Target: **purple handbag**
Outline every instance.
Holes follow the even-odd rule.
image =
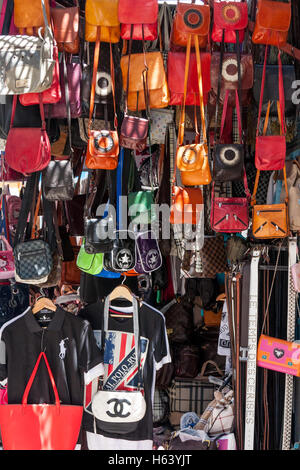
[[[139,232],[136,237],[137,261],[134,270],[140,274],[149,273],[154,271],[160,268],[162,264],[162,258],[157,239],[155,234],[153,230],[149,230],[144,232]]]
[[[81,93],[81,88],[82,68],[80,63],[70,62],[67,65],[67,80],[69,91],[69,95],[71,118],[77,118],[81,116],[81,101],[80,97]],[[60,101],[54,104],[44,105],[46,118],[53,118],[62,119],[67,118],[67,110],[65,94],[65,83],[63,61],[61,61],[59,65],[60,69],[60,81],[61,91],[62,95]]]

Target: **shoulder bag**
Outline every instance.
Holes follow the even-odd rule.
[[[195,46],[194,40],[197,35],[197,37],[200,48],[204,48],[207,46],[210,29],[210,6],[207,4],[200,5],[195,3],[195,0],[192,0],[192,4],[188,3],[178,2],[177,5],[173,22],[171,34],[171,44],[186,47],[188,42],[189,35],[193,36],[191,45]]]
[[[81,246],[77,257],[76,264],[79,269],[84,272],[93,275],[97,275],[102,271],[103,267],[103,253],[88,253],[85,249],[85,241],[83,238],[83,242]]]
[[[291,2],[282,2],[270,0],[258,0],[257,10],[256,14],[254,30],[252,34],[252,42],[256,44],[274,45],[278,47],[283,46],[287,43],[287,38],[291,20]]]
[[[119,0],[87,0],[85,7],[85,40],[89,42],[96,42],[98,33],[102,42],[107,42],[118,43],[120,39],[120,24],[118,16],[118,8]],[[130,11],[132,11],[131,7]]]
[[[146,411],[146,403],[142,387],[143,379],[143,370],[141,367],[141,354],[138,309],[138,304],[137,300],[134,296],[132,299],[133,309],[133,325],[135,352],[135,358],[138,377],[138,385],[137,390],[127,391],[129,390],[110,390],[106,388],[104,383],[102,389],[97,392],[92,399],[91,410],[96,420],[95,427],[103,431],[123,435],[133,432],[137,427],[140,421],[144,418]],[[109,296],[105,298],[104,309],[104,322],[102,330],[102,344],[105,345],[105,338],[108,332],[109,316]],[[125,409],[123,413],[116,414],[113,406],[117,403],[122,403]]]
[[[133,270],[136,264],[137,258],[136,248],[136,244],[134,232],[126,230],[116,230],[114,234],[113,247],[111,251],[104,254],[104,268],[109,271],[122,272],[127,274],[128,271]]]
[[[13,251],[8,241],[4,235],[0,235],[0,244],[1,248],[0,253],[0,279],[9,279],[14,277],[15,266],[14,265]]]
[[[54,42],[53,35],[47,19],[44,0],[40,0],[39,5],[42,5],[42,9],[45,25],[44,37],[42,37],[40,28],[37,36],[16,35],[18,36],[8,35],[0,36],[0,62],[2,65],[2,71],[0,79],[0,95],[21,94],[34,92],[38,93],[48,89],[51,85],[53,77],[53,69],[55,65],[55,60],[53,56]],[[21,10],[24,11],[23,5]]]
[[[131,0],[119,0],[118,17],[121,24],[121,38],[124,40],[129,40],[132,35],[132,40],[143,40],[152,41],[156,39],[158,34],[158,0],[136,0],[133,7]]]
[[[244,39],[245,33],[248,23],[248,7],[247,2],[242,0],[242,2],[214,1],[213,9],[214,15],[213,26],[211,36],[212,41],[221,43],[222,41],[223,29],[224,31],[224,42],[229,43],[236,43],[236,32],[238,29],[239,35],[239,39],[242,43]]]
[[[152,230],[145,231],[140,231],[136,233],[137,262],[134,268],[136,272],[141,274],[154,272],[159,269],[162,265],[162,258],[158,243],[155,232]]]
[[[68,53],[75,54],[79,52],[80,43],[79,32],[79,17],[80,13],[79,4],[79,0],[76,0],[76,6],[72,7],[55,8],[51,8],[50,12],[53,25],[53,29],[54,37],[56,41],[58,49],[61,53],[64,51]]]
[[[25,35],[23,34],[33,35],[40,28],[41,28],[48,24],[45,20],[45,13],[46,13],[48,22],[50,23],[50,0],[44,0],[45,12],[44,12],[41,0],[14,0],[14,22],[15,26],[19,29],[20,34]]]

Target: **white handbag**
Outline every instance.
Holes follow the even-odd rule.
[[[0,95],[15,95],[29,93],[39,93],[51,87],[53,77],[53,70],[55,65],[55,61],[53,57],[54,41],[52,30],[49,26],[44,1],[45,0],[41,0],[45,25],[43,38],[41,32],[43,28],[39,28],[38,37],[25,35],[0,35]]]

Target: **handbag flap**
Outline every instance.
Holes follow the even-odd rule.
[[[44,19],[41,0],[14,0],[14,23],[17,28],[40,27],[44,25]],[[49,24],[50,24],[50,11],[49,0],[44,0],[45,5]]]
[[[63,186],[67,188],[71,185],[73,187],[73,173],[72,166],[70,160],[64,160],[60,161],[54,160],[49,162],[49,164],[43,173],[43,186],[46,188],[57,188]]]
[[[238,63],[236,53],[224,53],[221,74],[223,88],[233,90],[238,88]],[[241,78],[241,89],[246,90],[253,87],[253,73],[254,75],[253,66],[253,59],[251,54],[241,54],[240,70]],[[217,92],[219,72],[220,68],[220,52],[213,52],[211,59],[211,87]]]
[[[116,27],[120,24],[118,16],[118,0],[87,0],[86,3],[85,16],[86,22],[92,25],[98,26],[109,27]],[[132,14],[132,5],[130,11]]]
[[[111,152],[115,149],[117,153],[118,145],[118,135],[117,131],[108,130],[92,130],[90,132],[90,136],[88,144],[88,151],[91,156],[99,156],[103,155],[103,157],[114,157]]]
[[[121,135],[135,139],[141,140],[146,139],[148,132],[149,121],[146,119],[128,115],[124,117],[121,127]]]
[[[222,29],[229,30],[241,30],[246,28],[248,23],[248,9],[247,2],[214,2],[214,22],[216,26]]]
[[[274,31],[284,32],[288,31],[290,25],[291,19],[291,3],[286,3],[269,0],[259,0],[256,18],[256,21],[259,26],[265,29],[276,30]]]
[[[133,6],[132,0],[119,0],[119,7],[118,14],[120,23],[129,24],[152,24],[156,22],[158,17],[158,0],[135,0]]]
[[[102,257],[102,261],[103,259],[103,254],[98,253],[96,254],[87,254],[84,248],[84,245],[82,245],[79,251],[76,264],[77,264],[78,268],[81,269],[86,272],[90,270],[95,262],[95,258],[98,257],[96,258]]]
[[[201,211],[202,209],[203,199],[202,192],[200,188],[190,188],[174,187],[173,190],[173,201],[171,211],[174,221],[171,223],[196,223],[195,216],[199,211],[200,208],[196,206],[201,205]],[[182,215],[184,212],[184,220],[182,220]],[[178,216],[178,219],[175,217]],[[192,214],[192,221],[191,219]]]
[[[174,93],[184,93],[184,78],[185,62],[186,56],[185,52],[169,52],[168,57],[168,82],[170,90]],[[203,85],[203,94],[208,93],[211,89],[210,66],[211,68],[211,53],[201,52],[200,56],[201,58],[201,66]],[[199,94],[199,87],[197,69],[196,57],[195,53],[191,53],[187,89],[188,93],[194,93]]]
[[[53,21],[54,36],[56,41],[59,43],[64,42],[71,42],[75,41],[79,33],[79,9],[76,7],[72,7],[68,8],[51,8],[51,17]]]
[[[200,143],[202,144],[197,144],[183,145],[178,147],[176,155],[177,162],[176,163],[179,170],[184,171],[189,171],[200,170],[206,168],[206,162],[205,160],[208,155],[208,149],[206,144]]]
[[[175,21],[176,23],[176,29],[185,33],[195,34],[202,36],[206,36],[209,34],[210,22],[210,9],[209,5],[188,4],[184,3],[178,3],[176,11]]]
[[[162,55],[160,52],[148,52],[146,55],[146,61],[148,68],[148,87],[149,91],[163,88],[165,81],[164,65]],[[144,53],[137,53],[135,54],[131,54],[130,61],[129,86],[129,92],[144,92],[143,77],[143,72],[145,69]],[[127,55],[121,58],[121,66],[124,90],[126,90],[127,79],[128,63],[129,56]]]
[[[6,146],[6,158],[8,165],[24,174],[29,172],[38,171],[35,169],[41,165],[41,158],[43,157],[42,146],[43,142],[48,139],[46,131],[44,131],[40,128],[10,128]],[[50,144],[49,149],[50,151]]]

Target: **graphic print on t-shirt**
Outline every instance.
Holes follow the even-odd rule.
[[[139,379],[138,369],[136,361],[136,355],[134,335],[133,333],[129,333],[114,331],[108,331],[105,341],[104,362],[104,375],[103,390],[126,390],[130,391],[138,389]],[[149,340],[143,337],[140,337],[140,372],[142,371],[147,355]]]

